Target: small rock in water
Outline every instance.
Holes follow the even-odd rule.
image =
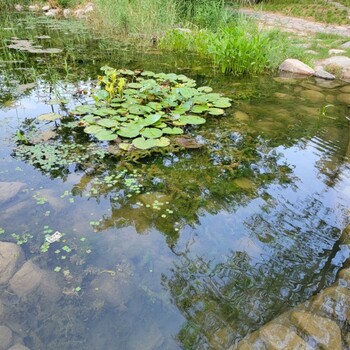
[[[279,70],[282,72],[288,72],[303,75],[313,75],[315,72],[312,68],[299,60],[295,59],[287,59],[280,65]]]
[[[20,182],[0,182],[0,203],[4,203],[14,198],[20,191],[24,186],[24,183]]]
[[[24,254],[21,248],[17,245],[13,243],[5,242],[0,242],[0,285],[7,284],[10,279],[16,272],[19,267],[23,264],[24,258]]]

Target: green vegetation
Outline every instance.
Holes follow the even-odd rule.
[[[290,44],[287,35],[276,30],[272,31],[260,31],[254,22],[242,16],[237,16],[232,23],[219,28],[217,32],[206,30],[182,31],[176,29],[168,32],[161,42],[161,47],[165,49],[188,51],[193,51],[203,56],[207,56],[213,59],[216,65],[220,67],[221,71],[225,73],[231,73],[235,75],[252,74],[260,74],[266,71],[270,71],[275,70],[282,61],[289,57],[297,58],[308,62],[308,58],[302,49]]]
[[[312,19],[316,21],[327,23],[332,23],[340,25],[343,24],[350,24],[347,10],[332,3],[327,1],[307,0],[270,0],[268,1],[262,2],[257,5],[256,6],[260,9],[268,11],[278,12],[285,15]],[[350,7],[350,0],[341,0],[337,2]]]

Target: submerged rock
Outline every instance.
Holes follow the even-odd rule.
[[[19,267],[23,264],[24,260],[24,254],[21,248],[17,245],[13,243],[5,242],[0,242],[0,285],[8,284],[8,282],[16,272]]]
[[[13,341],[13,335],[12,330],[5,326],[0,326],[0,350],[6,350],[12,345]]]
[[[339,101],[347,104],[350,105],[350,94],[340,93],[342,94],[338,94],[337,96],[337,100]]]
[[[313,75],[315,72],[312,68],[299,60],[295,59],[287,59],[280,65],[279,70],[282,72],[288,72],[303,75]]]
[[[0,182],[0,204],[8,201],[14,198],[20,191],[25,185],[24,183],[20,182]]]
[[[302,97],[316,103],[323,102],[325,98],[325,97],[321,92],[313,90],[304,90],[300,92],[301,97]]]
[[[21,344],[18,344],[18,343],[14,345],[10,348],[7,350],[30,350],[29,348]]]
[[[242,111],[235,111],[233,116],[234,116],[235,121],[243,123],[245,123],[249,122],[250,118],[250,116],[246,113]]]
[[[61,290],[56,280],[54,273],[44,270],[39,267],[31,261],[27,261],[22,267],[11,279],[9,283],[11,289],[18,297],[26,299],[38,298],[40,302],[46,302],[53,303],[59,300],[61,296]]]

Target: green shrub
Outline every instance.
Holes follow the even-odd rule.
[[[56,0],[58,6],[62,8],[72,8],[78,5],[82,2],[79,0]]]

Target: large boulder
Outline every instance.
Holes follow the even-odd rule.
[[[312,75],[316,72],[312,68],[299,60],[295,59],[287,59],[280,65],[279,70],[282,72],[286,72],[303,75]]]
[[[14,345],[10,348],[7,350],[30,350],[29,348],[21,344],[18,343]]]
[[[22,267],[11,279],[9,283],[11,290],[19,297],[26,300],[36,299],[42,303],[48,302],[49,303],[53,303],[59,300],[62,295],[60,287],[56,279],[56,274],[50,271],[47,271],[42,269],[31,261],[27,261]]]
[[[24,254],[21,248],[17,245],[13,243],[5,242],[0,242],[0,285],[7,284],[12,277],[18,269],[24,262]]]

